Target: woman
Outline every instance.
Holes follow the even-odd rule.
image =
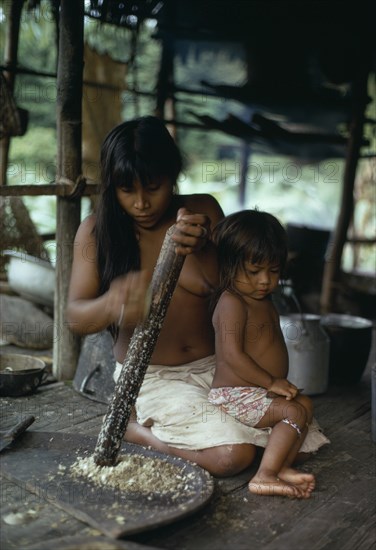
[[[215,198],[208,195],[176,195],[178,177],[182,164],[179,150],[162,122],[155,117],[143,117],[116,126],[106,137],[101,152],[101,191],[97,211],[82,222],[76,234],[67,313],[67,319],[72,330],[80,334],[94,333],[109,328],[114,338],[114,353],[119,366],[113,376],[118,376],[135,325],[142,319],[148,283],[167,229],[175,223],[176,252],[187,256],[184,264],[136,403],[137,420],[129,423],[125,437],[127,441],[143,445],[193,461],[217,476],[233,475],[251,464],[255,455],[254,439],[256,430],[242,426],[230,417],[219,414],[214,406],[208,404],[207,397],[214,372],[214,335],[209,308],[209,301],[217,281],[217,265],[215,248],[210,239],[211,230],[224,215]]]

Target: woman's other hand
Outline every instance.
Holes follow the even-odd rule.
[[[149,312],[150,302],[150,291],[149,289],[150,277],[146,271],[131,272],[126,275],[118,277],[112,281],[106,297],[106,308],[112,323],[120,328],[133,327],[144,320],[147,316]]]

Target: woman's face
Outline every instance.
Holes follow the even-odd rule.
[[[146,229],[154,227],[162,219],[171,203],[173,192],[173,187],[171,181],[166,177],[160,177],[150,181],[148,185],[143,186],[139,180],[134,180],[132,188],[124,187],[116,187],[116,195],[121,207],[134,221],[139,226]]]

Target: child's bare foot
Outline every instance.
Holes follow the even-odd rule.
[[[273,495],[285,496],[291,498],[306,498],[304,495],[305,491],[303,491],[297,486],[276,476],[261,476],[257,475],[249,482],[248,487],[250,492],[258,495],[275,496]]]
[[[315,478],[313,474],[304,472],[290,468],[285,467],[280,470],[279,474],[279,478],[283,480],[292,484],[300,489],[303,494],[303,498],[309,498],[311,494],[315,487]]]

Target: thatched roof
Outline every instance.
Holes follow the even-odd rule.
[[[247,117],[237,121],[232,112],[224,112],[221,120],[213,118],[211,112],[194,114],[187,120],[176,121],[184,125],[192,124],[205,129],[219,130],[252,142],[253,150],[278,154],[292,154],[313,160],[344,156],[351,114],[358,99],[354,94],[354,84],[360,73],[376,71],[376,43],[373,39],[374,9],[370,0],[353,0],[348,3],[339,0],[194,0],[91,0],[85,3],[85,15],[99,21],[137,31],[147,19],[156,19],[155,37],[167,45],[174,55],[182,59],[193,53],[199,62],[201,52],[222,48],[234,56],[234,44],[242,49],[247,68],[247,80],[240,84],[210,80],[192,81],[188,92],[196,93],[199,87],[203,93],[235,101],[246,107]],[[177,88],[172,77],[157,85],[164,87],[164,97],[176,97]],[[49,0],[57,16],[61,0]],[[41,0],[28,0],[29,7],[38,4]]]
[[[313,157],[344,156],[344,139],[338,133],[339,127],[346,131],[354,103],[353,84],[360,69],[366,65],[375,72],[376,50],[373,39],[371,2],[363,1],[353,2],[309,0],[303,2],[294,0],[155,0],[137,1],[91,0],[86,13],[102,21],[135,29],[147,18],[157,19],[156,37],[173,44],[175,54],[185,56],[187,48],[199,56],[200,51],[220,43],[225,46],[237,42],[244,49],[247,65],[248,79],[242,86],[203,81],[199,84],[210,93],[239,102],[251,108],[257,120],[239,121],[243,124],[234,124],[234,120],[213,120],[196,117],[207,128],[221,130],[261,145],[261,149],[269,146],[275,152],[289,154],[292,145],[300,139],[305,155],[308,145]],[[276,123],[282,118],[288,124],[299,124],[299,134],[290,133],[291,127],[277,128]],[[259,116],[272,122],[267,128],[256,123]]]

